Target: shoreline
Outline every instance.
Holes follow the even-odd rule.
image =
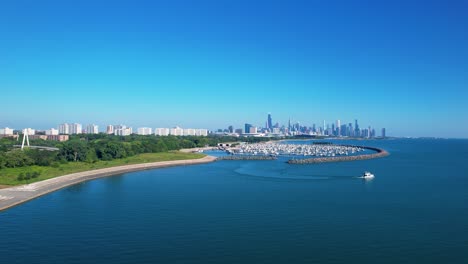
[[[208,163],[216,161],[216,157],[211,156],[207,156],[198,159],[178,160],[143,163],[119,166],[81,172],[69,174],[33,183],[1,189],[0,190],[0,212],[47,194],[72,185],[86,181],[104,177],[112,176],[124,173],[145,170],[177,166],[184,166]]]

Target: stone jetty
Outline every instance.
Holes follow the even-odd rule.
[[[352,156],[327,157],[310,158],[302,159],[292,159],[287,162],[290,164],[312,164],[330,162],[338,162],[349,161],[364,160],[384,157],[389,155],[389,154],[386,150],[374,147],[360,146],[352,146],[355,147],[375,151],[377,153]]]

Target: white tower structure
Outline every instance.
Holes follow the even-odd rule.
[[[28,134],[28,129],[24,129],[26,130],[23,130],[23,138],[21,148],[22,151],[24,148],[25,140],[27,141],[27,145],[28,147],[30,146]]]

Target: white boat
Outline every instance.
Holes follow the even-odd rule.
[[[371,179],[375,177],[374,174],[371,173],[366,171],[366,172],[360,177],[366,179]]]

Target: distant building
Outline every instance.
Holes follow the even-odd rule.
[[[186,136],[194,136],[195,134],[195,129],[183,129],[183,135]]]
[[[154,134],[158,136],[168,136],[170,131],[169,132],[169,128],[157,128],[156,127],[155,132]]]
[[[272,114],[268,113],[267,122],[267,129],[271,132],[273,128],[272,119],[271,115]]]
[[[384,128],[382,128],[381,133],[382,138],[385,138],[386,136],[386,129]]]
[[[240,134],[244,133],[242,132],[244,131],[240,128],[241,129],[235,129],[235,133]]]
[[[74,124],[70,124],[70,134],[82,134],[82,125],[78,123],[72,123]]]
[[[59,135],[59,130],[52,128],[50,129],[45,131],[45,135]]]
[[[177,136],[207,136],[208,134],[208,130],[206,129],[194,129],[190,128],[186,129],[183,129],[179,127],[176,127],[172,128],[156,128],[154,134],[160,136],[166,136],[170,135]]]
[[[28,133],[26,134],[30,135],[35,135],[36,132],[35,129],[29,128],[25,128],[27,129],[23,129],[22,132],[24,134]]]
[[[69,139],[69,135],[47,135],[47,139],[49,140],[58,141],[68,141]]]
[[[247,133],[250,133],[251,126],[252,127],[254,126],[251,124],[246,123],[245,126],[244,130],[246,134]]]
[[[198,136],[208,136],[208,130],[206,129],[195,129],[195,135]]]
[[[0,130],[0,135],[3,135],[8,136],[13,135],[14,130],[10,128],[6,127],[1,129]]]
[[[28,133],[29,140],[37,140],[39,139],[43,140],[47,140],[48,138],[48,136],[46,135],[29,135]]]
[[[337,136],[341,136],[341,122],[340,120],[336,120],[336,124],[335,129],[336,127],[335,135]]]
[[[89,134],[97,134],[99,133],[98,126],[98,125],[93,124],[89,124],[88,126],[87,124],[86,133]]]
[[[171,128],[170,131],[170,135],[178,136],[182,136],[184,135],[183,133],[183,129],[179,127],[173,127],[175,128]]]
[[[251,134],[255,134],[259,131],[257,131],[257,127],[253,126],[252,125],[249,129],[249,133]]]
[[[114,134],[114,126],[112,125],[108,125],[106,128],[106,134]]]
[[[59,132],[59,134],[66,135],[70,134],[70,125],[67,123],[62,123],[64,124],[60,124],[58,128]]]
[[[137,134],[140,135],[151,135],[152,133],[152,128],[146,127],[142,127],[137,129]]]
[[[234,133],[234,128],[232,125],[228,127],[229,134],[230,133]]]
[[[119,136],[127,136],[132,134],[132,132],[133,132],[131,127],[128,127],[124,125],[114,125],[114,135]]]

